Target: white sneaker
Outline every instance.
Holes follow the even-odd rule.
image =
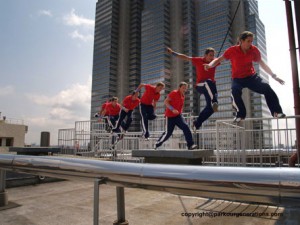
[[[193,133],[196,133],[197,131],[197,129],[195,125],[195,121],[193,121],[192,127]]]
[[[119,137],[119,140],[122,140],[124,138],[125,134],[123,133],[121,133]]]
[[[274,116],[274,118],[283,118],[287,116],[283,113],[276,113],[275,111]]]
[[[143,140],[148,141],[149,141],[149,137],[147,138],[146,139],[145,134],[142,134],[141,137]]]
[[[192,146],[188,147],[188,150],[194,150],[198,148],[198,146],[194,144]]]
[[[216,102],[212,103],[212,107],[214,112],[217,112],[218,110],[218,104],[219,103]]]
[[[233,121],[234,123],[238,123],[243,119],[239,117],[235,117]]]

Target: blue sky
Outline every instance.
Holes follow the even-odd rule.
[[[29,126],[29,131],[26,135],[26,144],[39,143],[41,131],[51,131],[51,145],[57,144],[57,131],[61,128],[74,128],[74,121],[89,120],[92,65],[93,53],[93,43],[95,8],[96,0],[11,0],[1,0],[0,15],[0,25],[1,29],[0,38],[0,74],[1,78],[0,87],[0,112],[8,118],[24,120],[25,124]],[[284,0],[259,0],[260,17],[265,25],[266,30],[268,57],[268,63],[272,70],[286,81],[286,85],[282,86],[272,81],[271,84],[278,94],[285,112],[289,115],[293,114],[291,77]]]
[[[1,29],[0,40],[0,71],[1,75],[0,90],[0,112],[8,118],[22,119],[29,127],[29,131],[26,135],[26,144],[39,143],[41,131],[51,131],[51,144],[57,143],[57,129],[62,128],[69,128],[74,127],[74,121],[89,119],[90,105],[90,92],[92,68],[94,23],[96,0],[62,0],[58,1],[48,0],[39,1],[33,0],[18,0],[10,1],[2,0],[0,10],[0,25]]]

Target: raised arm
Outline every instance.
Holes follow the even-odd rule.
[[[142,83],[136,88],[135,92],[139,92],[145,85],[146,84]]]
[[[166,49],[168,53],[173,55],[174,56],[186,61],[191,61],[192,59],[192,57],[190,57],[184,54],[179,53],[174,51],[170,48],[168,48]]]
[[[224,56],[220,56],[219,58],[216,58],[213,60],[208,64],[204,64],[205,71],[206,70],[210,69],[208,68],[212,68],[214,67],[220,63],[224,60],[225,60]]]
[[[270,67],[262,60],[261,60],[258,62],[259,64],[263,69],[265,71],[275,80],[281,84],[283,84],[281,85],[285,84],[285,81],[281,79],[278,77],[277,76],[277,75],[273,73]]]

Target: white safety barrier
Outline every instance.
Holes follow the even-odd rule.
[[[214,156],[208,157],[203,160],[203,163],[207,165],[230,166],[287,166],[289,157],[296,152],[299,147],[296,141],[296,134],[295,121],[300,119],[299,115],[279,119],[269,118],[249,118],[237,124],[230,120],[207,120],[197,132],[192,131],[194,140],[200,149],[210,149],[214,150]],[[107,157],[114,160],[142,162],[144,160],[131,157],[131,151],[138,149],[153,149],[157,140],[164,131],[165,127],[165,119],[163,115],[159,115],[154,121],[149,121],[149,128],[151,135],[148,141],[141,137],[142,132],[127,132],[121,141],[111,149],[112,145],[117,138],[117,134],[112,134],[106,131],[106,127],[104,122],[92,121],[76,121],[74,129],[60,129],[58,142],[63,154],[70,154],[95,157]],[[176,128],[172,136],[163,146],[166,149],[186,149],[186,143],[182,131]],[[192,129],[192,122],[195,118],[185,113],[185,118]]]

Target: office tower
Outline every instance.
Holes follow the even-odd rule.
[[[119,97],[119,102],[139,85],[141,80],[140,62],[141,54],[141,23],[142,1],[138,0],[99,0],[96,4],[95,31],[94,38],[93,70],[92,81],[91,108],[91,120],[95,113],[99,111],[99,107],[108,99],[114,96]],[[133,117],[137,116],[135,111]],[[135,119],[133,123],[137,123]]]
[[[231,1],[229,0],[223,1],[199,0],[197,7],[199,11],[198,36],[198,44],[199,54],[202,55],[205,48],[210,46],[215,48],[219,56],[229,47],[236,44],[239,33],[245,30],[249,30],[255,34],[254,44],[261,50],[262,58],[266,61],[266,50],[264,26],[258,16],[258,8],[257,1],[252,0],[244,1]],[[219,112],[215,113],[212,117],[217,119],[222,118],[233,118],[233,111],[230,97],[231,93],[231,66],[227,61],[218,67],[216,74],[217,85],[220,105]],[[247,117],[265,117],[270,115],[263,95],[252,93],[245,89],[243,95],[243,97],[247,111]],[[256,70],[264,79],[268,80],[268,76],[265,72],[260,70],[258,66],[256,66]],[[234,16],[235,12],[236,12],[235,18],[230,28],[226,40],[225,38],[226,34]],[[202,101],[200,106],[202,106],[206,103]],[[224,45],[222,46],[223,41],[224,41]]]
[[[228,0],[222,1],[202,0],[198,0],[196,5],[198,18],[197,28],[198,32],[198,49],[199,54],[207,47],[215,47],[218,56],[222,55],[227,48],[236,44],[238,35],[243,31],[248,30],[255,34],[254,44],[260,49],[264,62],[267,59],[266,52],[265,33],[264,26],[259,18],[258,9],[258,4],[256,0],[244,0],[238,1]],[[234,112],[231,100],[231,66],[228,61],[221,64],[217,69],[216,76],[219,106],[219,112],[213,114],[211,118],[206,125],[212,127],[215,125],[213,119],[230,119],[234,117]],[[253,92],[247,89],[243,89],[243,98],[247,112],[247,118],[256,118],[269,117],[270,115],[264,96]],[[248,142],[254,143],[255,147],[266,147],[272,145],[272,137],[265,132],[263,136],[248,138]],[[247,129],[270,129],[271,125],[267,122],[257,121],[246,123],[245,125]],[[258,74],[268,81],[268,75],[256,65],[255,68]],[[206,104],[205,101],[200,99],[200,109]],[[256,136],[262,134],[253,132]]]
[[[185,62],[167,54],[165,48],[170,47],[176,51],[192,56],[203,56],[206,47],[212,47],[221,54],[230,46],[235,44],[239,33],[245,30],[252,31],[256,36],[254,44],[258,46],[262,53],[263,59],[266,59],[266,53],[264,27],[259,18],[257,0],[243,0],[239,1],[233,0],[98,0],[96,10],[92,97],[91,116],[96,112],[98,107],[110,96],[117,96],[121,99],[131,90],[136,88],[140,82],[154,84],[160,81],[164,82],[166,86],[157,109],[157,113],[164,113],[163,100],[170,91],[176,88],[180,81],[184,81],[191,84],[186,96],[185,107],[185,112],[197,115],[206,103],[203,97],[200,98],[194,87],[196,78],[195,70],[191,62]],[[217,68],[216,78],[219,97],[219,112],[213,114],[212,119],[232,119],[234,114],[231,102],[231,67],[229,62],[225,62]],[[245,90],[243,96],[247,110],[247,117],[264,117],[270,115],[263,96]],[[267,75],[257,67],[257,72],[268,80]],[[214,120],[210,120],[206,126],[215,126]]]
[[[170,84],[171,80],[169,71],[166,70],[169,68],[169,61],[166,57],[165,48],[169,43],[169,38],[170,26],[169,19],[170,1],[153,0],[151,1],[147,0],[143,1],[143,5],[141,25],[141,83],[154,84],[158,82],[162,82],[166,85],[165,89],[161,93],[161,99],[164,99],[165,90],[170,90]],[[158,101],[156,113],[160,114],[164,112],[163,101]]]
[[[247,17],[246,21],[247,29],[248,30],[255,34],[254,45],[256,45],[260,50],[262,58],[267,63],[266,41],[265,36],[265,29],[263,24],[259,18],[258,7],[257,1],[250,1],[245,3],[245,13]],[[250,108],[251,114],[248,116],[254,118],[270,117],[270,112],[265,100],[264,96],[253,92],[250,92],[250,100],[248,108]],[[259,132],[256,132],[253,142],[255,148],[263,147],[264,148],[273,146],[272,142],[273,142],[271,131],[270,133],[264,132],[262,136]],[[252,125],[252,129],[257,130],[269,130],[272,128],[272,124],[270,124],[270,121],[264,121],[254,121]],[[269,75],[257,65],[256,66],[256,70],[263,79],[267,81],[269,80]]]

